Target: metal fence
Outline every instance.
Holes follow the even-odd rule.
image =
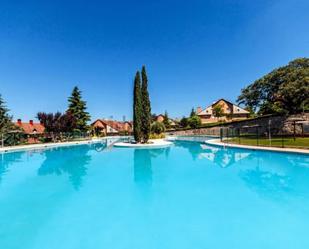
[[[283,147],[302,148],[309,149],[309,126],[305,123],[300,124],[294,123],[292,126],[292,130],[286,130],[284,126],[278,127],[270,125],[266,126],[256,125],[237,127],[222,127],[220,130],[220,138],[223,142],[232,144],[236,144],[257,146],[278,147]]]
[[[91,135],[90,133],[82,132],[53,132],[41,134],[25,134],[21,132],[17,132],[13,131],[15,132],[9,132],[0,134],[0,147],[9,146],[13,146],[27,144],[45,143],[52,142],[63,142],[72,141],[89,140],[91,139]]]

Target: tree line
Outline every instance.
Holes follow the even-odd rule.
[[[58,112],[54,113],[38,112],[37,114],[37,118],[44,126],[47,132],[73,132],[78,133],[87,132],[90,128],[88,124],[87,124],[91,119],[90,115],[87,111],[86,101],[82,100],[82,93],[76,85],[72,91],[71,95],[68,99],[68,109],[64,113]]]
[[[274,70],[242,89],[237,101],[239,104],[243,104],[246,108],[248,110],[259,115],[272,114],[294,114],[309,111],[309,58],[299,58],[290,62],[286,65],[278,68]]]
[[[68,109],[64,113],[58,112],[54,113],[38,112],[37,115],[37,119],[44,125],[46,133],[47,132],[57,133],[62,132],[69,132],[80,133],[87,132],[90,128],[88,124],[87,124],[90,120],[90,115],[87,110],[86,102],[82,98],[81,92],[78,87],[74,87],[71,95],[68,99]],[[4,144],[3,138],[4,134],[10,133],[20,129],[20,128],[13,123],[11,114],[9,116],[9,110],[6,105],[6,104],[1,95],[0,96],[0,139]]]

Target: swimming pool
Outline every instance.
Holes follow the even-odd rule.
[[[288,154],[237,149],[223,149],[192,141],[175,141],[173,147],[157,149],[108,148],[102,143],[0,154],[0,249],[47,249],[138,248],[195,248],[247,248],[281,248],[309,248],[309,157],[301,154]]]

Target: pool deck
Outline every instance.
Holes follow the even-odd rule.
[[[113,138],[118,138],[116,137],[104,137],[102,138],[95,138],[90,140],[78,141],[65,142],[51,143],[34,144],[24,145],[13,146],[5,147],[0,147],[0,153],[5,152],[10,152],[19,151],[30,150],[41,149],[57,147],[70,146],[75,145],[79,145],[95,143],[102,141],[106,139]]]
[[[225,143],[220,141],[220,139],[213,139],[205,141],[206,144],[216,146],[225,147],[238,148],[256,150],[270,151],[277,152],[296,153],[304,154],[309,155],[309,150],[305,149],[291,148],[284,148],[274,147],[256,146],[243,145],[235,144],[231,144]]]
[[[165,139],[152,139],[148,141],[152,143],[146,144],[137,144],[125,142],[119,142],[114,144],[114,147],[132,148],[158,148],[170,146],[173,144],[172,142],[164,140]]]

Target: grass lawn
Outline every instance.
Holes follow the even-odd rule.
[[[308,149],[309,149],[309,137],[297,137],[294,142],[294,137],[284,138],[284,139],[277,137],[279,138],[272,138],[270,143],[268,138],[259,138],[258,143],[259,146],[283,147],[299,148]],[[236,144],[249,145],[257,146],[257,139],[255,138],[242,137],[240,140],[237,138],[233,138],[228,140],[224,140],[224,142],[232,143]]]

